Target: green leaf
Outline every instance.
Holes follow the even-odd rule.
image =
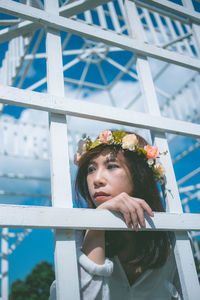
[[[115,131],[113,132],[112,133],[112,134],[114,138],[116,144],[122,144],[122,139],[128,134],[124,131]]]
[[[100,144],[100,140],[98,139],[96,139],[91,145],[89,149],[92,149],[96,147]]]

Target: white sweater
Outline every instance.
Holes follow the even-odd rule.
[[[77,232],[77,254],[81,291],[81,300],[123,300],[121,299],[129,300],[162,300],[181,299],[173,283],[176,270],[176,265],[173,254],[170,256],[163,267],[155,269],[149,269],[136,280],[134,284],[130,286],[128,280],[118,257],[115,257],[111,260],[106,258],[104,265],[99,265],[93,262],[81,251],[80,244],[82,239],[80,236],[80,232]],[[56,280],[51,284],[49,300],[56,300]]]

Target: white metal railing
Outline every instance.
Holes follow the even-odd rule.
[[[48,145],[49,143],[48,138],[49,134],[48,130],[47,125],[31,124],[32,123],[14,121],[11,119],[1,118],[0,123],[0,137],[1,135],[0,143],[1,147],[0,154],[3,155],[9,155],[17,157],[25,157],[29,158],[31,157],[37,159],[47,160],[49,156]]]

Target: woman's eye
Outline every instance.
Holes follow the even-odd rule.
[[[91,167],[88,167],[88,174],[93,172],[95,169],[93,166],[89,166]]]
[[[109,164],[108,167],[108,169],[118,168],[119,166],[115,164]]]

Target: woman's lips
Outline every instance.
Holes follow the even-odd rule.
[[[97,200],[103,200],[110,196],[109,194],[102,192],[96,192],[94,195],[94,199]]]

